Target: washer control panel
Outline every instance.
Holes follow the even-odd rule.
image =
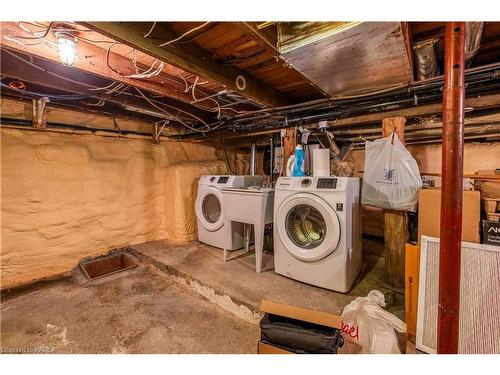
[[[228,182],[229,178],[229,176],[223,176],[219,177],[219,178],[217,182],[219,184],[226,184]]]
[[[321,189],[336,189],[337,187],[337,179],[335,178],[319,178],[317,182],[317,184],[316,188]]]

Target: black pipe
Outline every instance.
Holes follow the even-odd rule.
[[[306,109],[298,107],[288,111],[284,110],[267,110],[265,114],[255,116],[247,115],[249,117],[236,117],[230,120],[222,127],[226,130],[240,130],[247,131],[256,130],[261,128],[270,129],[288,127],[293,124],[300,123],[334,119],[351,116],[355,114],[378,112],[393,109],[408,108],[415,105],[415,99],[413,94],[410,98],[408,92],[403,96],[401,92],[390,92],[390,101],[381,101],[381,97],[388,97],[386,93],[377,97],[352,100],[335,102],[331,102],[327,100],[315,100],[308,108],[306,102]],[[482,71],[468,78],[468,96],[498,91],[500,84],[491,84],[486,86],[482,83],[499,79],[498,70],[485,73]],[[426,84],[433,89],[417,95],[417,105],[438,102],[442,99],[441,89],[442,81],[431,80]],[[184,135],[178,136],[172,139],[199,138],[193,133],[185,133]],[[270,120],[272,116],[281,116],[279,120]],[[254,124],[245,125],[248,122],[254,122]],[[497,68],[496,64],[489,69]],[[261,113],[264,111],[256,111]]]
[[[65,129],[83,131],[89,131],[93,133],[100,132],[104,132],[121,135],[136,135],[143,136],[152,137],[152,134],[148,133],[137,132],[132,130],[120,130],[101,128],[89,127],[81,125],[76,125],[60,123],[47,122],[46,127],[48,129],[52,129],[56,130]],[[12,118],[0,117],[0,126],[11,125],[17,126],[21,129],[25,128],[28,129],[33,128],[31,120],[20,119]]]

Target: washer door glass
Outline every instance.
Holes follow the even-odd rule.
[[[207,194],[204,198],[202,204],[202,212],[205,219],[210,223],[216,223],[219,219],[221,215],[221,204],[219,198],[213,194]]]
[[[340,222],[336,213],[330,205],[322,198],[310,193],[296,193],[284,199],[277,209],[275,217],[275,225],[277,229],[277,239],[281,242],[283,250],[286,251],[296,258],[303,261],[317,261],[326,257],[336,250],[340,240],[341,234]]]
[[[221,191],[215,187],[209,186],[199,190],[195,204],[195,211],[199,224],[203,226],[203,228],[211,232],[216,231],[222,228],[224,224],[224,211]]]
[[[315,208],[310,205],[302,204],[294,207],[288,212],[285,223],[288,236],[293,243],[299,247],[305,249],[313,249],[320,245],[326,237],[327,225],[323,215]]]

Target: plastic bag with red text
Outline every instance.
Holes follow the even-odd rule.
[[[363,353],[384,354],[400,354],[397,338],[394,329],[402,333],[406,332],[406,324],[395,316],[382,308],[385,306],[385,299],[383,294],[377,290],[371,290],[366,297],[358,297],[348,305],[344,309],[341,316],[342,324],[341,331],[345,341],[360,347],[359,351]]]

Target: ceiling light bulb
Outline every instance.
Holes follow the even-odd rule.
[[[57,50],[59,59],[63,65],[70,66],[74,65],[76,61],[77,55],[76,38],[72,35],[68,33],[60,32],[56,34],[57,40]]]

